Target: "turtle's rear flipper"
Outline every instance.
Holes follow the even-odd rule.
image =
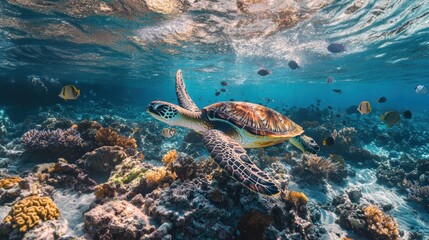
[[[237,142],[220,131],[216,130],[208,130],[203,133],[203,141],[211,156],[221,168],[228,172],[233,178],[251,190],[258,193],[271,196],[279,194],[281,191],[274,181],[256,166],[250,159],[243,148]]]
[[[178,100],[180,106],[190,111],[196,112],[200,111],[199,109],[190,97],[186,89],[181,70],[178,70],[176,74],[176,93]]]

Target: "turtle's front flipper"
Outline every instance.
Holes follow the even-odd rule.
[[[176,93],[178,100],[180,106],[188,110],[193,112],[197,112],[200,111],[199,109],[190,97],[186,89],[181,70],[178,70],[176,74]]]
[[[314,139],[308,136],[304,135],[299,135],[301,136],[297,136],[290,139],[289,140],[290,143],[301,150],[304,153],[309,153],[316,154],[320,149],[320,147]]]
[[[269,177],[254,164],[250,159],[243,148],[237,142],[220,131],[216,130],[208,130],[203,133],[203,141],[210,155],[221,168],[225,170],[235,179],[251,190],[258,193],[271,196],[279,194],[281,191],[279,187],[275,184],[274,180]]]

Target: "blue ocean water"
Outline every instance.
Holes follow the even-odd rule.
[[[32,113],[59,106],[60,113],[46,111],[46,115],[55,114],[78,121],[88,118],[100,121],[102,113],[87,110],[100,105],[114,110],[105,114],[138,121],[155,121],[144,111],[149,102],[156,99],[177,103],[174,81],[177,69],[182,69],[188,92],[200,108],[221,101],[246,101],[268,106],[288,116],[294,116],[297,109],[301,108],[320,111],[321,116],[310,119],[319,121],[319,125],[330,124],[355,127],[362,136],[362,148],[393,161],[400,159],[401,154],[410,154],[414,160],[421,159],[427,161],[429,146],[420,142],[414,146],[412,141],[405,143],[387,138],[371,143],[367,137],[375,137],[369,133],[373,128],[390,136],[399,131],[397,138],[404,138],[405,131],[415,138],[428,139],[429,95],[416,93],[415,88],[419,85],[429,86],[429,1],[370,0],[238,1],[178,1],[87,0],[81,1],[64,0],[58,1],[5,0],[0,2],[0,105],[16,124],[21,124]],[[358,165],[355,175],[350,177],[348,185],[361,185],[365,196],[376,201],[393,199],[394,211],[390,213],[398,219],[401,229],[407,232],[418,230],[425,236],[429,236],[429,216],[418,206],[405,202],[406,193],[395,193],[393,197],[384,199],[383,191],[390,192],[392,186],[376,185],[375,168],[370,172],[361,171]],[[402,118],[401,123],[393,128],[387,128],[379,119],[379,115],[391,110],[412,112],[413,118],[409,120]],[[66,102],[58,96],[62,87],[69,84],[74,85],[82,91],[78,100]],[[341,187],[333,186],[325,201],[319,198],[318,191],[308,187],[306,194],[316,202],[325,204],[342,191]],[[345,109],[355,110],[361,101],[370,101],[373,115],[348,114]],[[329,228],[339,231],[331,217],[333,213],[328,211],[321,217]],[[344,45],[344,51],[337,53],[329,52],[328,47],[332,42]],[[292,69],[287,65],[292,59],[298,63],[299,69]],[[268,70],[269,75],[261,76],[257,72],[262,69]],[[322,154],[328,156],[335,151],[321,149]],[[15,142],[10,135],[1,143]],[[377,99],[387,97],[386,103],[377,103]],[[144,152],[143,141],[138,140],[139,148]],[[179,139],[167,143],[177,147]],[[411,215],[412,211],[424,212],[420,215]],[[340,117],[335,121],[330,117],[336,114]],[[309,133],[317,133],[318,129],[310,129]],[[181,138],[186,130],[179,130]],[[329,77],[333,79],[333,83],[326,82]],[[333,109],[334,113],[329,113],[328,107]],[[291,189],[303,187],[291,185]]]

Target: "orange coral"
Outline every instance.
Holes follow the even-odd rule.
[[[369,205],[363,209],[368,225],[369,230],[376,239],[398,239],[399,237],[398,225],[397,224],[393,217],[387,215],[375,205]]]
[[[36,225],[41,223],[41,221],[45,221],[55,219],[59,219],[60,213],[57,207],[51,198],[47,197],[31,196],[21,200],[17,202],[13,205],[12,209],[3,221],[6,223],[11,223],[13,228],[19,228],[20,232],[25,232],[30,229]]]
[[[129,138],[121,136],[115,131],[111,128],[100,128],[97,132],[95,137],[96,141],[99,146],[120,146],[124,148],[129,148],[136,149],[137,147],[136,140],[133,138]]]
[[[173,162],[177,159],[178,155],[177,151],[174,149],[169,151],[163,156],[162,161],[163,163],[167,165]]]
[[[292,204],[295,208],[299,208],[301,206],[305,205],[308,201],[308,199],[304,193],[295,191],[290,191],[285,195],[284,199]]]
[[[94,193],[97,199],[113,198],[115,196],[115,192],[114,188],[110,182],[106,183],[103,183],[94,187]]]
[[[7,177],[9,178],[4,178],[0,180],[0,188],[7,189],[8,189],[12,188],[22,180],[20,177]]]

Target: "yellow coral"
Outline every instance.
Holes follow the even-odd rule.
[[[398,225],[397,224],[393,217],[388,216],[381,210],[377,206],[373,205],[369,205],[363,209],[365,215],[367,219],[369,230],[377,239],[398,239],[399,237]]]
[[[158,167],[160,168],[155,168],[155,170],[150,170],[145,174],[147,182],[151,184],[156,184],[160,182],[167,174],[167,172],[165,168],[163,167]]]
[[[121,136],[115,131],[111,128],[100,128],[97,132],[95,138],[98,145],[103,146],[120,146],[124,148],[130,148],[135,149],[137,148],[137,144],[135,139],[133,138],[129,138]]]
[[[9,189],[13,187],[17,184],[22,180],[20,177],[10,177],[6,178],[0,179],[0,188],[7,189]]]
[[[3,221],[6,223],[11,223],[13,228],[19,228],[20,232],[25,232],[41,222],[54,219],[58,219],[60,213],[57,207],[53,201],[48,197],[31,196],[23,199],[15,203],[12,207],[12,209]]]
[[[114,188],[111,183],[107,182],[109,183],[103,183],[94,187],[94,193],[97,199],[112,198],[115,196],[115,192]]]
[[[289,191],[285,196],[285,200],[293,204],[294,207],[299,207],[305,205],[308,201],[308,199],[304,193],[295,191]]]
[[[162,161],[163,163],[167,165],[173,162],[177,159],[178,155],[177,151],[174,149],[169,151],[163,156]]]

